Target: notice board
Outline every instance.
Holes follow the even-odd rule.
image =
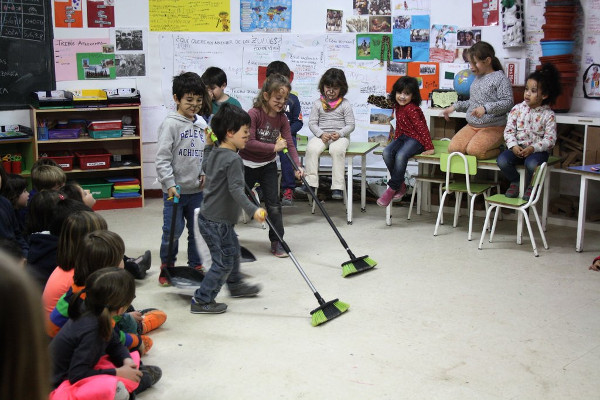
[[[13,0],[9,1],[0,1],[0,110],[27,108],[29,103],[29,96],[32,91],[51,90],[55,88],[54,74],[52,20],[51,0]]]

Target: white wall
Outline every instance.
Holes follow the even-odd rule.
[[[79,81],[57,82],[57,89],[98,88],[99,83],[104,88],[135,87],[139,89],[142,95],[142,104],[148,117],[152,111],[146,108],[162,105],[161,84],[161,71],[158,41],[159,32],[148,32],[148,49],[146,57],[147,76],[142,78],[122,79],[111,81]],[[342,9],[345,17],[352,15],[352,0],[295,0],[293,8],[292,33],[324,33],[326,9]],[[431,0],[431,24],[450,24],[466,27],[471,26],[471,0]],[[115,26],[124,28],[137,27],[149,29],[149,11],[148,0],[115,0]],[[482,28],[482,39],[489,42],[495,47],[498,57],[526,57],[527,53],[525,48],[507,50],[502,48],[500,26]],[[95,38],[108,36],[107,29],[78,29],[56,28],[54,32],[56,38]],[[144,177],[146,188],[159,188],[154,182],[155,171],[153,161],[156,146],[152,143],[144,143]],[[18,124],[30,125],[29,111],[25,110],[0,112],[0,124]],[[575,99],[572,111],[594,112],[600,103],[585,99]],[[234,33],[239,31],[239,1],[231,0],[231,28]],[[143,135],[147,135],[150,129],[156,129],[151,119],[145,118],[146,123],[143,127]],[[544,4],[539,0],[526,0],[526,15],[528,3]],[[587,0],[581,0],[584,7]]]

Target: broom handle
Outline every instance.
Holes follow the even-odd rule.
[[[356,258],[349,248],[348,244],[346,242],[343,238],[340,233],[316,195],[304,177],[305,176],[300,176],[303,183],[308,190],[313,199],[316,203],[330,225],[336,235],[340,241],[342,245],[348,253],[352,260]],[[296,164],[286,148],[283,151],[287,156],[295,170],[299,171],[297,164]],[[347,196],[350,197],[351,193]],[[348,201],[352,201],[349,198]]]
[[[173,195],[173,204],[172,209],[173,209],[171,218],[172,218],[170,227],[169,238],[167,258],[167,266],[170,266],[170,261],[171,263],[173,255],[174,237],[174,233],[176,225],[176,221],[177,211],[179,201],[179,197]],[[176,185],[175,187],[178,195],[180,192],[180,186]],[[173,259],[173,267],[175,263]]]
[[[273,224],[267,216],[266,221],[270,228],[276,235],[281,244],[288,255],[293,262],[295,266],[302,276],[306,282],[317,299],[320,305],[325,304],[325,301],[320,295],[294,256],[291,250],[280,234],[275,228]],[[253,197],[251,189],[246,185],[246,190],[253,201],[256,205],[260,207],[260,203]]]

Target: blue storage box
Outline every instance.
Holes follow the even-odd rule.
[[[543,56],[546,57],[551,56],[555,56],[573,53],[574,41],[540,41]]]

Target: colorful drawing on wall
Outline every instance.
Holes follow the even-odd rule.
[[[339,10],[327,9],[326,26],[326,31],[331,32],[342,32],[342,23],[343,11]]]
[[[240,0],[240,30],[244,32],[291,32],[292,7],[292,0]]]
[[[393,8],[393,14],[420,15],[426,14],[430,14],[431,8],[431,0],[395,0]]]
[[[429,60],[429,15],[413,15],[411,16],[403,16],[402,23],[403,28],[397,28],[393,29],[393,61],[425,61]]]
[[[430,40],[430,51],[429,60],[439,62],[453,62],[455,58],[455,54],[457,38],[457,26],[451,25],[432,25],[431,29]]]
[[[87,20],[88,28],[109,28],[114,27],[114,0],[87,0]]]
[[[499,19],[499,13],[498,0],[472,0],[472,26],[494,26],[498,25]]]
[[[208,1],[186,0],[148,0],[149,8],[149,23],[151,31],[206,32],[228,32],[230,29],[230,23],[229,19],[231,6],[229,0],[214,0]]]
[[[78,80],[92,80],[99,79],[104,80],[111,79],[115,79],[116,75],[115,54],[95,53],[77,53],[77,70]]]
[[[585,98],[596,99],[600,99],[600,64],[591,64],[585,71],[583,78],[583,89]]]
[[[359,60],[373,60],[371,59],[387,60],[388,51],[392,52],[388,44],[385,43],[384,37],[388,37],[390,41],[392,35],[362,34],[358,34],[356,37],[356,59]]]
[[[55,27],[68,28],[83,28],[83,20],[81,0],[54,0],[55,22]]]

